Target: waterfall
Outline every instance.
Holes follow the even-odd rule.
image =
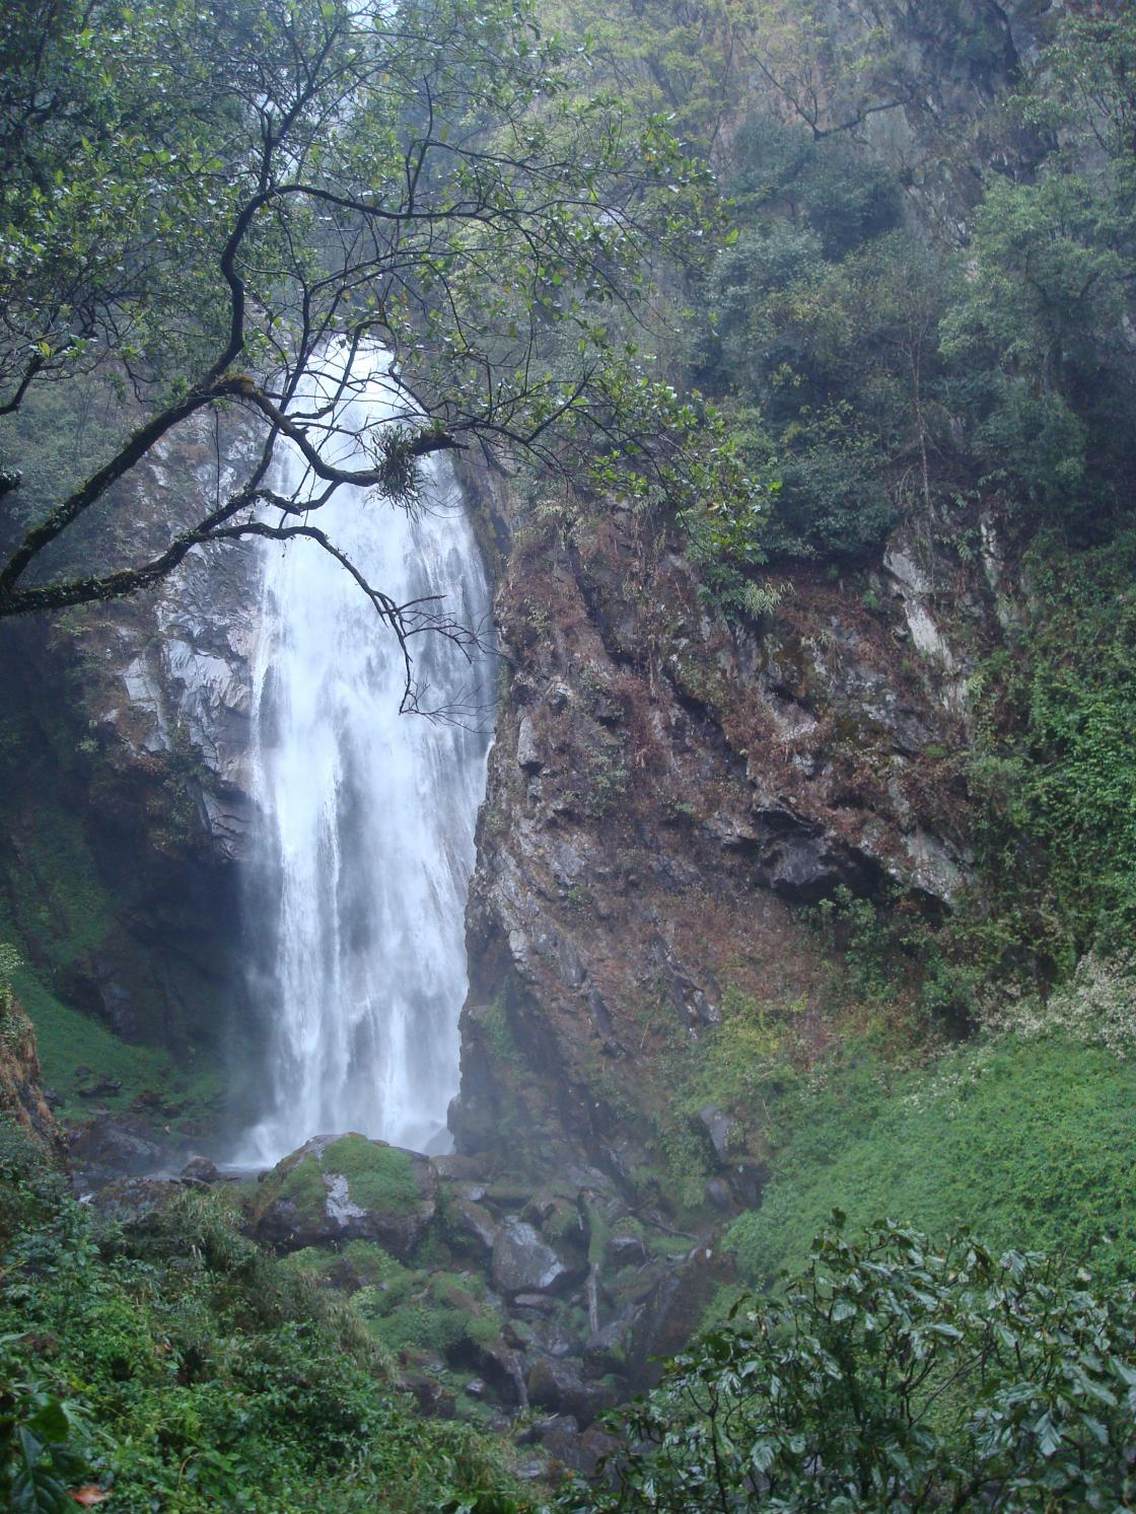
[[[447,1107],[458,1088],[458,1018],[467,988],[464,919],[477,811],[484,794],[492,681],[490,657],[474,652],[472,666],[453,643],[433,632],[412,639],[415,677],[429,686],[428,707],[481,706],[460,724],[399,713],[404,671],[396,639],[348,572],[313,540],[265,543],[260,640],[254,662],[253,790],[259,818],[248,892],[254,989],[267,1029],[267,1109],[244,1141],[244,1160],[272,1163],[314,1134],[353,1130],[422,1151],[448,1150]],[[428,594],[445,594],[445,612],[466,627],[488,626],[489,596],[479,552],[447,459],[428,459],[422,507],[411,511],[345,485],[312,518],[372,584],[401,604]],[[358,431],[407,412],[408,401],[386,375],[389,355],[375,348],[355,359],[353,394],[338,405],[334,438],[321,452],[343,467],[370,467]],[[289,445],[280,461],[282,492],[311,489],[299,450]],[[319,381],[325,394],[340,375],[330,370]]]

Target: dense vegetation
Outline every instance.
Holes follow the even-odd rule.
[[[817,952],[835,965],[816,1006],[764,1003],[726,985],[719,1023],[663,1047],[671,1104],[657,1117],[661,1172],[677,1209],[703,1214],[712,1161],[696,1116],[709,1103],[735,1121],[739,1151],[767,1180],[761,1204],[728,1229],[742,1285],[720,1296],[708,1330],[616,1426],[623,1448],[607,1482],[546,1494],[561,1509],[1122,1508],[1132,1505],[1136,1227],[1133,928],[1136,923],[1136,368],[1132,270],[1136,263],[1136,16],[1124,3],[1063,9],[1024,60],[962,0],[878,0],[862,33],[817,0],[521,7],[405,6],[398,27],[360,32],[358,6],[11,5],[0,28],[11,67],[0,102],[0,437],[5,517],[0,612],[105,596],[159,575],[195,543],[261,529],[267,469],[287,409],[327,339],[388,342],[423,386],[429,420],[400,431],[370,472],[392,498],[413,501],[415,458],[436,447],[500,443],[534,497],[552,476],[622,504],[696,568],[705,612],[756,636],[769,631],[794,574],[828,575],[882,617],[872,572],[894,528],[958,577],[932,590],[936,611],[964,646],[967,749],[919,754],[950,794],[974,855],[974,883],[948,914],[898,889],[838,894],[813,910]],[[419,1417],[398,1385],[396,1354],[499,1333],[501,1320],[469,1277],[421,1277],[366,1242],[339,1258],[310,1247],[279,1263],[242,1236],[231,1204],[191,1192],[118,1225],[73,1202],[41,1154],[5,1127],[0,1148],[0,1497],[28,1511],[72,1508],[77,1489],[124,1509],[530,1509],[545,1494],[522,1491],[492,1435]],[[35,797],[40,823],[0,860],[2,971],[37,1021],[47,1076],[71,1115],[85,1089],[77,1061],[119,1082],[113,1106],[162,1088],[196,1113],[217,1091],[152,1049],[125,1045],[65,1002],[69,970],[106,937],[112,911],[64,782],[50,799],[21,726],[0,729],[1,814],[12,835]],[[203,522],[172,521],[169,540],[140,542],[112,487],[162,434],[237,407],[257,415],[268,439],[247,480]],[[399,1160],[361,1152],[353,1195],[397,1205],[412,1191]],[[954,612],[953,589],[981,563],[991,577],[988,621]],[[280,1179],[290,1198],[324,1197],[311,1157]],[[329,1302],[341,1266],[354,1269],[355,1300]],[[201,46],[202,27],[234,59],[231,78]],[[942,71],[931,106],[914,56]],[[813,1241],[837,1208],[849,1231]]]
[[[1088,1273],[1070,1274],[1037,1256],[1010,1251],[1000,1258],[966,1239],[938,1248],[916,1232],[881,1225],[856,1244],[836,1232],[820,1237],[805,1268],[778,1300],[740,1308],[735,1322],[712,1331],[671,1363],[660,1387],[622,1422],[629,1449],[612,1496],[580,1491],[561,1505],[579,1511],[730,1511],[757,1507],[783,1511],[917,1508],[1104,1509],[1127,1507],[1131,1494],[1131,1415],[1136,1403],[1132,1288],[1093,1292]]]
[[[1128,1463],[1136,1381],[1132,1286],[1099,1286],[1086,1271],[1011,1250],[1001,1257],[969,1239],[938,1247],[913,1231],[881,1226],[856,1243],[837,1233],[822,1237],[775,1301],[746,1299],[674,1361],[648,1399],[611,1422],[624,1447],[607,1474],[614,1493],[572,1484],[550,1498],[521,1491],[502,1448],[482,1431],[419,1417],[393,1380],[392,1364],[362,1307],[321,1290],[305,1267],[274,1262],[238,1232],[234,1207],[218,1195],[183,1191],[149,1207],[103,1205],[100,1214],[75,1203],[34,1145],[5,1123],[0,1161],[5,1290],[0,1312],[0,1484],[6,1507],[41,1514],[109,1500],[120,1509],[363,1510],[565,1511],[739,1509],[892,1508],[898,1501],[964,1507],[979,1495],[990,1508],[1122,1507],[1131,1492]],[[375,1279],[399,1289],[389,1261]]]
[[[964,1227],[993,1247],[1029,1249],[1074,1258],[1110,1282],[1131,1277],[1136,1253],[1136,1176],[1131,1159],[1131,1134],[1136,1116],[1136,1075],[1130,1062],[1105,1049],[1058,1037],[1011,1037],[946,1053],[928,1070],[890,1071],[867,1049],[850,1048],[817,1091],[796,1094],[762,1207],[736,1221],[728,1235],[744,1278],[768,1286],[784,1268],[798,1269],[834,1207],[844,1210],[857,1233],[883,1214],[899,1215],[930,1235],[943,1237]]]
[[[301,1270],[283,1267],[238,1233],[234,1208],[211,1194],[183,1193],[147,1214],[124,1205],[125,1227],[76,1203],[36,1147],[5,1121],[0,1132],[0,1228],[4,1245],[4,1292],[0,1307],[0,1501],[9,1509],[57,1514],[77,1506],[70,1490],[113,1488],[115,1509],[311,1511],[440,1509],[514,1487],[500,1449],[471,1428],[421,1418],[395,1383],[392,1359],[367,1330],[362,1315],[315,1286]]]

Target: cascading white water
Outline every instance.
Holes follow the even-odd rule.
[[[244,1161],[273,1162],[315,1134],[353,1130],[421,1151],[448,1150],[447,1107],[458,1086],[458,1017],[467,987],[464,918],[477,811],[484,794],[492,681],[488,656],[475,652],[472,666],[453,643],[433,632],[414,637],[415,676],[430,687],[430,707],[468,706],[475,687],[482,707],[469,725],[399,714],[404,672],[397,641],[349,573],[314,541],[267,542],[262,597],[262,629],[254,667],[254,789],[260,824],[250,895],[250,919],[260,938],[254,988],[268,1022],[268,1109],[244,1141]],[[437,456],[427,462],[424,507],[412,513],[346,485],[312,518],[371,583],[400,603],[444,593],[446,614],[466,628],[488,625],[489,597],[479,551],[448,464]],[[340,410],[333,460],[345,468],[371,466],[354,433],[407,408],[407,398],[390,387],[387,353],[375,349],[356,358],[351,373],[365,380]],[[306,487],[301,454],[290,447],[281,461],[283,491]]]

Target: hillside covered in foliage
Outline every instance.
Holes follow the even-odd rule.
[[[18,0],[0,20],[0,1490],[13,1510],[446,1510],[456,1514],[773,1509],[1127,1509],[1136,1501],[1136,516],[1136,15],[1124,0],[524,0],[523,4]],[[251,900],[266,876],[264,754],[280,742],[279,667],[263,667],[269,613],[299,638],[311,611],[264,592],[266,554],[312,550],[366,596],[408,720],[457,734],[484,785],[460,931],[467,959],[446,1138],[412,1151],[337,1124],[252,1164],[241,1141],[266,1110],[280,944]],[[384,536],[384,510],[443,517],[460,496],[493,591],[492,624],[470,625],[441,582],[401,599],[333,529],[344,497]],[[318,955],[326,978],[368,953],[376,930],[349,870],[390,878],[420,913],[390,935],[391,979],[439,890],[363,843],[359,784],[389,758],[377,748],[342,759],[348,802],[316,869],[349,879]],[[437,708],[437,644],[494,670],[456,705]],[[375,425],[351,363],[378,354],[398,392]]]

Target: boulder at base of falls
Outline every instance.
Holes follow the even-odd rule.
[[[150,1175],[180,1168],[186,1160],[185,1144],[158,1128],[153,1121],[140,1114],[112,1114],[102,1111],[70,1135],[69,1159],[79,1188],[96,1188],[122,1177]]]
[[[733,1257],[717,1245],[699,1244],[683,1259],[663,1275],[641,1303],[624,1343],[626,1370],[636,1390],[655,1386],[661,1376],[663,1360],[684,1348],[697,1329],[707,1307],[720,1286],[737,1282]]]
[[[352,1132],[341,1136],[315,1136],[264,1176],[251,1206],[248,1228],[258,1241],[284,1253],[316,1245],[362,1239],[376,1242],[398,1259],[408,1259],[436,1212],[438,1179],[432,1162],[424,1156]]]
[[[143,1177],[124,1177],[100,1187],[90,1198],[91,1205],[103,1218],[122,1226],[126,1230],[148,1229],[166,1210],[182,1191],[179,1184],[163,1179]]]

